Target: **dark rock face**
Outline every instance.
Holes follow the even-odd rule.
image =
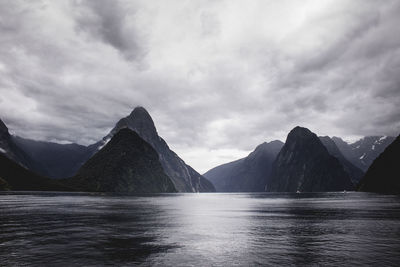
[[[343,166],[343,167],[346,172],[350,177],[354,185],[357,185],[360,181],[364,174],[364,172],[360,169],[353,165],[350,161],[345,158],[338,148],[335,143],[330,137],[326,136],[322,137],[319,137],[320,140],[327,149],[329,153],[330,154],[338,159]]]
[[[334,191],[353,190],[354,188],[349,176],[344,170],[338,159],[331,155],[316,135],[306,128],[295,127],[288,135],[285,145],[282,148],[272,166],[271,176],[265,188],[267,192],[294,192],[298,191],[305,192],[319,192]]]
[[[377,157],[369,168],[361,182],[359,190],[362,191],[382,193],[400,194],[400,136],[398,136],[393,143],[386,147],[383,153],[382,153]]]
[[[60,144],[49,142],[37,141],[14,136],[12,138],[14,142],[28,154],[30,158],[34,158],[36,162],[40,162],[39,166],[35,166],[34,170],[41,175],[47,176],[53,178],[63,178],[70,177],[76,174],[77,171],[90,156],[87,147],[76,144]]]
[[[157,151],[161,163],[166,174],[170,177],[174,184],[176,189],[180,192],[213,192],[215,189],[211,182],[198,173],[181,159],[170,149],[165,141],[160,137],[158,135],[156,128],[152,119],[148,112],[142,107],[136,107],[128,117],[121,119],[107,136],[101,141],[88,147],[91,153],[95,153],[100,149],[122,128],[128,128],[136,132]]]
[[[75,177],[68,179],[64,179],[65,183],[85,191],[108,192],[145,193],[177,192],[171,180],[165,173],[159,161],[158,155],[151,145],[146,142],[134,131],[125,128],[118,131],[108,143],[82,166]]]
[[[30,191],[73,191],[72,188],[62,185],[55,180],[49,179],[38,175],[26,169],[4,155],[0,153],[0,190]]]
[[[271,141],[273,142],[260,144],[256,149],[245,158],[241,159],[215,167],[204,174],[204,176],[212,182],[216,188],[217,192],[263,192],[270,174],[272,164],[283,145],[283,143],[279,141]]]
[[[384,151],[386,147],[394,141],[395,137],[385,136],[367,136],[353,143],[349,144],[345,142],[339,137],[333,137],[332,139],[335,143],[346,159],[347,159],[354,165],[360,169],[365,172],[375,159]]]

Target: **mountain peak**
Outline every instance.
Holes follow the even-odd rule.
[[[291,130],[288,135],[285,143],[289,145],[293,148],[295,147],[293,146],[302,146],[306,144],[308,142],[312,142],[311,139],[315,142],[320,142],[316,134],[306,128],[298,126],[297,126]]]
[[[308,129],[303,127],[297,126],[291,130],[288,135],[288,139],[290,137],[301,137],[315,135],[315,134]]]
[[[128,117],[131,118],[139,117],[140,118],[146,118],[152,120],[150,115],[147,110],[143,107],[142,106],[139,106],[135,107]]]
[[[127,124],[128,128],[130,128],[139,132],[140,133],[144,131],[149,131],[155,133],[156,133],[156,129],[152,118],[145,108],[138,106],[131,112],[129,116],[125,118],[127,120]]]
[[[317,191],[335,191],[348,190],[353,188],[350,178],[337,158],[329,154],[327,149],[315,134],[308,129],[297,126],[289,133],[285,144],[280,151],[272,165],[271,176],[266,186],[266,191],[276,192]]]
[[[138,106],[131,112],[129,116],[121,119],[116,125],[109,135],[104,139],[109,139],[121,129],[128,128],[135,131],[143,138],[151,144],[153,139],[158,139],[158,135],[153,121],[150,115],[144,107]]]
[[[167,144],[158,134],[154,123],[150,115],[145,108],[138,106],[128,116],[121,119],[118,122],[108,135],[103,138],[103,140],[95,144],[91,149],[93,153],[103,148],[112,138],[118,131],[124,128],[128,128],[136,132],[139,136],[153,147],[157,152],[159,156],[161,165],[163,166],[165,172],[172,180],[176,189],[181,192],[194,192],[198,191],[205,192],[212,192],[216,190],[211,183],[189,166],[170,149]]]

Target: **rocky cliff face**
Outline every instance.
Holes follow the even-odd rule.
[[[362,191],[374,192],[383,193],[400,194],[400,136],[398,136],[393,143],[386,147],[386,148],[374,161],[367,171],[360,184],[361,184],[359,190]]]
[[[100,149],[122,128],[128,128],[136,132],[157,151],[161,163],[165,172],[172,180],[176,189],[180,192],[213,192],[215,189],[211,182],[198,173],[184,162],[178,155],[169,148],[167,144],[158,134],[156,128],[152,119],[148,112],[142,107],[137,107],[132,111],[130,115],[120,120],[107,136],[104,137],[103,140],[93,145],[89,146],[89,150],[95,153]]]
[[[319,137],[320,140],[327,149],[329,153],[330,154],[338,159],[342,165],[347,174],[349,175],[354,185],[357,185],[360,181],[364,174],[364,172],[360,169],[352,164],[350,161],[345,158],[338,148],[335,143],[330,137],[326,136],[322,137]]]
[[[332,139],[335,143],[346,159],[347,159],[354,165],[360,169],[365,172],[376,158],[384,151],[386,147],[394,141],[395,137],[385,136],[367,136],[353,143],[349,144],[345,142],[339,137],[333,137]]]
[[[349,176],[345,171],[338,159],[331,155],[316,135],[306,128],[296,127],[288,134],[285,144],[277,156],[272,166],[271,176],[266,186],[265,190],[271,192],[294,192],[298,191],[305,192],[315,192],[334,191],[353,190],[354,188]]]
[[[81,167],[75,177],[64,180],[65,183],[85,191],[110,192],[141,193],[152,193],[177,192],[171,180],[165,173],[159,161],[158,155],[152,146],[145,141],[135,132],[127,128],[123,128],[117,132],[107,144]]]
[[[271,141],[273,142],[260,144],[256,149],[245,158],[215,167],[204,174],[204,176],[212,182],[218,192],[263,192],[266,184],[269,177],[272,164],[283,145],[283,143],[279,141]]]

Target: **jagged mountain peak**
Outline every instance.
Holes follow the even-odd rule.
[[[88,147],[91,156],[106,146],[106,145],[118,131],[124,128],[128,128],[134,131],[154,148],[157,152],[160,158],[160,162],[162,165],[166,174],[170,177],[174,184],[176,189],[181,192],[194,192],[198,191],[205,192],[215,191],[214,186],[206,179],[189,166],[170,149],[167,144],[158,134],[154,123],[150,115],[145,108],[138,106],[127,117],[120,119],[111,132],[100,141]]]
[[[141,135],[146,141],[151,142],[151,140],[158,139],[158,134],[154,122],[152,118],[145,108],[138,106],[126,117],[121,119],[116,125],[109,135],[105,139],[110,139],[115,133],[124,128],[128,128],[135,131]]]

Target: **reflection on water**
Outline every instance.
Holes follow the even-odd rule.
[[[261,265],[378,265],[400,265],[400,198],[396,196],[385,196],[362,193],[271,194],[170,194],[130,196],[94,194],[58,193],[1,193],[0,198],[0,265],[69,265],[163,265],[178,266]]]

